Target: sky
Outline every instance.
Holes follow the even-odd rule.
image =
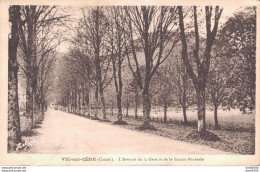
[[[221,8],[225,8],[224,9],[222,13],[222,16],[221,17],[219,26],[220,26],[224,23],[226,22],[227,18],[233,15],[236,10],[240,10],[238,9],[242,7],[240,6],[225,6]],[[70,7],[66,9],[67,12],[73,14],[72,17],[74,20],[80,18],[81,16],[81,11],[79,7]],[[58,51],[64,53],[68,52],[68,50],[70,45],[71,44],[67,42],[63,42],[58,48]]]
[[[224,7],[224,9],[222,13],[222,16],[220,20],[221,23],[225,22],[227,17],[229,17],[233,15],[236,10],[240,10],[238,9],[242,7],[240,6],[227,6],[229,7]]]

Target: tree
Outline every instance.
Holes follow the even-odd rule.
[[[39,120],[42,121],[44,117],[45,108],[46,104],[46,97],[48,93],[49,88],[51,84],[50,81],[52,77],[51,77],[53,73],[52,73],[55,66],[57,53],[54,51],[50,51],[44,55],[46,55],[45,59],[42,55],[42,61],[39,65],[38,72],[37,70],[38,76],[38,82],[37,95],[37,99],[36,99],[40,112],[39,116]]]
[[[88,41],[90,53],[93,56],[94,60],[95,71],[96,87],[96,104],[98,100],[98,93],[99,93],[102,105],[103,119],[106,120],[106,107],[104,93],[104,89],[108,86],[112,79],[113,78],[108,76],[108,72],[110,69],[111,58],[108,58],[108,51],[106,39],[106,35],[108,24],[107,18],[104,13],[102,8],[100,7],[96,7],[92,9],[91,9],[88,16],[85,13],[83,9],[83,18],[84,24],[83,26],[85,30],[85,35]]]
[[[69,91],[70,102],[68,103],[70,106],[70,111],[77,114],[80,109],[80,90],[82,86],[83,85],[84,85],[85,78],[84,77],[85,72],[81,67],[85,64],[78,65],[81,64],[76,62],[78,61],[75,61],[75,57],[79,58],[78,57],[76,53],[75,55],[73,51],[71,52],[65,56],[64,55],[65,60],[65,64],[66,68],[62,70],[66,70],[68,72],[66,80],[70,81],[69,82],[69,88],[67,88]]]
[[[50,40],[49,37],[50,30],[47,29],[52,25],[59,23],[62,19],[67,17],[58,13],[58,8],[55,6],[49,7],[51,6],[37,6],[31,5],[33,6],[21,6],[21,12],[22,24],[19,29],[20,41],[20,45],[19,47],[23,55],[22,54],[24,61],[22,65],[21,65],[26,77],[26,113],[30,120],[28,129],[31,129],[35,122],[35,115],[37,121],[37,99],[38,75],[39,65],[42,61],[43,57],[45,57],[45,54],[57,47],[57,45],[50,44],[49,41],[56,40],[58,34],[60,35],[58,31]],[[42,45],[47,42],[47,46],[49,46],[49,49]],[[45,35],[40,35],[43,33]]]
[[[72,85],[74,81],[73,80],[73,76],[71,70],[71,66],[72,68],[70,61],[68,61],[64,54],[63,58],[60,58],[57,63],[58,68],[56,68],[55,72],[57,77],[56,77],[54,86],[55,86],[56,93],[55,98],[56,100],[54,101],[58,101],[61,102],[61,105],[68,107],[68,112],[73,112],[73,108],[72,104],[76,101],[73,101],[73,85]]]
[[[120,7],[110,7],[110,9],[106,9],[110,10],[109,17],[109,24],[108,39],[108,43],[110,47],[111,51],[108,53],[110,53],[113,69],[113,75],[116,93],[117,102],[118,114],[118,121],[115,122],[115,124],[125,124],[127,123],[122,121],[122,93],[123,89],[122,74],[123,61],[124,61],[126,54],[125,40],[124,33],[122,28],[123,22],[120,17],[122,13],[122,8]]]
[[[170,84],[169,83],[169,79],[170,77],[168,71],[169,73],[169,67],[171,66],[163,65],[159,67],[154,76],[151,82],[151,90],[150,90],[153,96],[152,95],[152,100],[155,100],[155,104],[156,106],[159,105],[163,107],[164,111],[164,122],[167,122],[167,110],[170,105],[172,105],[173,99],[172,93],[173,95],[173,90]]]
[[[25,64],[24,71],[26,78],[26,114],[30,119],[29,128],[27,129],[31,129],[34,123],[33,106],[33,92],[32,88],[35,87],[34,83],[33,82],[33,78],[35,78],[33,75],[33,68],[34,70],[33,64],[35,64],[36,60],[36,30],[34,17],[36,14],[36,6],[25,6],[23,7],[22,8],[22,17],[24,18],[25,24],[20,29],[20,34],[21,42],[20,46],[22,51],[24,54],[24,60]]]
[[[45,82],[52,76],[50,74],[52,73],[58,55],[56,51],[56,47],[60,45],[61,40],[60,35],[60,34],[57,30],[55,35],[53,35],[53,32],[55,25],[53,24],[50,25],[48,24],[43,27],[38,28],[37,39],[37,48],[36,61],[34,65],[35,70],[34,71],[34,79],[36,83],[34,85],[35,87],[33,93],[34,91],[34,114],[35,120],[36,122],[43,119],[45,110],[45,106],[46,100],[45,100],[47,92],[46,93],[46,88],[49,87],[49,83]]]
[[[205,105],[205,92],[207,80],[210,64],[212,45],[213,47],[215,39],[217,33],[219,21],[223,9],[219,9],[218,5],[215,8],[215,12],[213,29],[211,31],[211,22],[212,12],[213,8],[208,6],[205,7],[206,39],[206,44],[203,56],[199,58],[199,52],[200,44],[198,27],[197,14],[197,8],[195,5],[193,8],[194,25],[195,33],[195,47],[193,51],[193,56],[196,62],[196,68],[195,68],[192,67],[190,60],[188,57],[186,37],[185,36],[185,32],[183,16],[183,11],[181,6],[178,7],[179,19],[179,24],[181,37],[182,47],[182,59],[187,71],[193,82],[196,91],[197,99],[197,103],[198,125],[198,132],[203,134],[206,130],[206,126]],[[197,67],[196,74],[195,72]]]
[[[177,48],[176,51],[178,53],[173,53],[172,56],[176,56],[175,57],[167,59],[167,62],[165,66],[165,69],[167,69],[167,73],[168,79],[165,81],[170,88],[173,95],[173,100],[177,106],[182,108],[183,112],[183,119],[184,123],[187,123],[188,121],[186,113],[187,108],[194,104],[194,87],[193,87],[191,79],[189,77],[184,64],[180,58],[182,58],[177,55],[179,52]]]
[[[19,67],[17,61],[17,52],[19,40],[19,28],[21,24],[21,19],[20,6],[10,6],[9,9],[9,22],[11,22],[11,32],[9,37],[8,54],[8,150],[15,150],[16,148],[16,144],[20,142],[21,142],[21,138],[20,119],[19,113],[18,92],[18,80],[17,76]]]
[[[73,73],[79,76],[76,78],[80,78],[79,81],[82,89],[82,101],[83,107],[86,103],[88,106],[88,116],[90,117],[91,106],[92,102],[91,93],[91,85],[93,84],[93,80],[94,80],[92,75],[93,67],[93,60],[90,55],[88,51],[88,46],[87,42],[84,38],[83,36],[79,36],[82,34],[80,30],[78,30],[77,37],[71,42],[73,42],[73,46],[72,46],[69,54],[66,59],[71,67],[73,67]],[[87,94],[84,93],[87,88]],[[79,95],[79,101],[80,99],[81,95],[80,97]]]
[[[130,82],[128,85],[128,87],[127,92],[128,90],[130,94],[130,98],[132,101],[133,99],[134,105],[134,107],[135,119],[139,118],[138,117],[138,107],[141,103],[140,98],[141,97],[140,94],[141,96],[140,90],[136,81],[133,75],[132,76]],[[133,96],[131,94],[131,93],[134,94]],[[132,97],[134,97],[132,98],[131,97]]]
[[[230,90],[228,87],[228,83],[230,78],[230,72],[232,72],[232,70],[226,59],[224,57],[214,56],[213,57],[211,63],[211,68],[208,75],[207,90],[207,91],[210,96],[209,102],[213,105],[214,109],[214,113],[215,129],[219,129],[220,128],[218,120],[218,108],[221,104],[224,105],[225,99],[226,101]]]
[[[72,42],[73,46],[71,48],[70,62],[76,66],[75,70],[79,72],[78,73],[82,75],[84,81],[83,86],[83,98],[84,96],[83,102],[88,104],[88,115],[90,118],[90,113],[92,104],[94,103],[91,97],[91,88],[95,83],[95,73],[94,75],[95,68],[94,64],[95,58],[93,54],[93,51],[91,46],[92,44],[89,32],[89,25],[87,17],[83,9],[82,10],[83,18],[82,18],[78,21],[78,25],[76,28],[76,37],[72,39],[71,43]],[[86,87],[88,92],[86,92],[88,93],[85,95],[89,97],[84,97],[85,93],[84,91]],[[96,100],[97,102],[98,94],[98,90],[96,90]],[[95,117],[97,118],[96,114],[95,112]],[[96,88],[98,89],[97,85]]]
[[[173,48],[179,40],[178,36],[178,28],[176,27],[177,15],[177,7],[166,7],[144,6],[139,7],[135,6],[136,7],[125,7],[125,16],[124,20],[126,21],[127,25],[125,29],[125,35],[127,40],[129,40],[128,44],[131,48],[131,55],[127,53],[127,57],[130,69],[135,78],[142,93],[143,105],[143,114],[145,119],[144,124],[139,129],[156,129],[149,124],[150,118],[151,105],[150,90],[150,83],[153,76],[157,70],[160,65],[166,60]],[[143,62],[145,67],[145,74],[142,79],[140,68],[141,63],[140,58],[137,53],[141,49],[143,50],[144,58]],[[133,63],[135,67],[134,70]]]
[[[256,90],[255,92],[256,82],[255,84],[256,78],[256,7],[246,7],[241,11],[234,14],[234,16],[230,17],[220,30],[220,38],[222,46],[221,55],[227,57],[229,62],[234,68],[231,74],[231,79],[229,83],[231,87],[230,102],[234,107],[240,107],[244,112],[246,108],[253,110],[255,107],[255,98]]]

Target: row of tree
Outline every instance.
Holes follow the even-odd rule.
[[[60,43],[60,33],[55,28],[66,16],[59,14],[57,7],[43,6],[9,6],[9,20],[11,24],[11,30],[9,38],[9,46],[8,90],[8,148],[10,150],[14,150],[17,143],[21,142],[21,132],[18,97],[18,70],[20,70],[22,75],[26,81],[26,85],[22,85],[26,88],[26,117],[29,122],[26,130],[31,130],[36,123],[43,120],[44,115],[47,105],[46,97],[50,91],[52,82],[50,76],[53,70],[57,55],[56,48]],[[56,34],[53,33],[55,29]]]
[[[202,133],[206,130],[206,105],[208,104],[214,107],[216,129],[219,127],[217,113],[219,106],[230,108],[239,108],[244,111],[248,108],[253,110],[255,106],[255,70],[256,24],[256,7],[242,9],[231,17],[218,29],[223,8],[207,6],[203,9],[196,7],[185,7],[135,6],[127,7],[94,7],[81,9],[83,17],[78,20],[78,25],[75,29],[75,34],[71,41],[70,53],[66,54],[60,72],[65,77],[60,77],[60,87],[59,102],[65,106],[69,106],[71,111],[82,108],[86,104],[88,109],[97,108],[101,104],[104,121],[106,117],[106,107],[112,103],[115,96],[118,113],[118,119],[116,123],[123,124],[122,117],[122,100],[125,94],[127,101],[129,95],[133,95],[135,114],[137,115],[138,104],[142,104],[145,121],[139,129],[155,129],[149,123],[152,104],[163,105],[165,113],[165,122],[167,118],[167,107],[172,106],[180,106],[183,110],[184,122],[188,121],[186,113],[187,108],[195,104],[197,105],[198,125],[198,131]],[[91,96],[91,88],[95,88],[95,101]],[[193,19],[189,22],[185,22],[185,17]]]

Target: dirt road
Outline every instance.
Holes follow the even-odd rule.
[[[57,110],[50,109],[46,112],[46,116],[40,128],[35,129],[39,134],[31,138],[34,143],[27,153],[60,153],[67,154],[65,153],[82,154],[134,154],[230,154],[226,152],[205,146],[192,144],[174,140],[163,137],[148,134],[130,130],[92,120]]]

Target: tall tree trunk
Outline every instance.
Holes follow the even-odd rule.
[[[118,114],[118,121],[121,122],[122,122],[122,116],[123,118],[122,111],[122,91],[123,85],[121,77],[121,63],[118,70],[118,79],[119,83],[117,84],[119,84],[117,96],[117,100]]]
[[[126,109],[126,117],[129,117],[129,102],[128,93],[127,91],[127,96]]]
[[[8,146],[9,150],[14,150],[17,143],[21,141],[20,119],[19,113],[18,94],[18,88],[17,83],[18,81],[17,76],[18,64],[9,64],[9,76],[8,87],[9,85],[8,94],[8,119]]]
[[[43,121],[44,117],[45,107],[45,102],[44,98],[45,100],[43,93],[43,92],[41,89],[40,96],[41,94],[40,105],[40,112],[41,110],[40,114],[41,112],[40,121]]]
[[[45,108],[45,104],[44,101],[45,103],[44,98],[42,95],[41,104],[41,109],[40,107],[41,111],[41,116],[40,121],[43,121],[44,117]],[[43,94],[42,92],[41,94]]]
[[[34,101],[33,98],[34,95],[33,88],[34,75],[35,75],[33,67],[36,53],[34,48],[36,48],[35,45],[36,42],[35,37],[34,20],[34,16],[36,8],[36,6],[30,6],[30,8],[26,8],[26,12],[31,13],[30,15],[26,17],[27,21],[27,43],[28,41],[27,49],[25,54],[26,68],[26,113],[28,118],[29,116],[29,122],[28,127],[27,129],[31,130],[33,126],[35,121],[34,117],[33,106]]]
[[[103,91],[104,91],[102,80],[101,70],[100,63],[99,59],[98,58],[97,62],[98,60],[97,67],[98,83],[100,96],[102,107],[103,119],[106,119],[106,110],[105,99]]]
[[[120,99],[121,95],[118,95],[121,93],[118,93],[117,100],[118,116],[118,121],[121,122],[122,122],[122,108],[121,97]]]
[[[69,107],[70,109],[69,102],[69,94],[67,92],[66,99],[66,106],[68,110],[66,111],[69,112]]]
[[[146,129],[152,130],[156,130],[156,128],[152,125],[150,123],[150,116],[151,106],[151,102],[149,92],[149,87],[144,87],[142,94],[143,98],[143,107],[144,123],[138,128],[141,130],[148,130]]]
[[[78,98],[78,106],[79,112],[81,115],[81,91],[79,89]]]
[[[40,121],[43,121],[44,117],[45,108],[44,104],[44,100],[41,104],[41,116]]]
[[[138,111],[138,95],[139,94],[135,93],[135,119],[139,118],[138,117],[138,113],[137,115]]]
[[[164,121],[166,124],[167,120],[167,109],[168,107],[166,102],[164,102]]]
[[[186,110],[186,107],[184,105],[183,110],[184,123],[185,123],[189,122],[187,120]]]
[[[88,94],[89,98],[88,105],[88,114],[89,118],[91,114],[91,102],[92,104],[91,95],[91,84],[89,79],[88,81]]]
[[[101,90],[100,93],[101,101],[102,105],[103,119],[106,119],[106,111],[105,100],[103,92],[103,90]]]
[[[206,126],[205,109],[205,87],[200,87],[198,91],[197,89],[197,107],[198,123],[198,132],[202,132],[206,131]]]
[[[114,108],[114,104],[112,102],[111,113],[112,117],[113,116]]]
[[[40,95],[39,100],[39,121],[42,121],[43,119],[44,113],[43,108],[44,110],[43,101],[43,94],[41,90],[40,89],[39,97]]]
[[[215,125],[215,129],[219,129],[218,117],[217,113],[218,109],[218,105],[216,103],[214,106],[214,117]]]
[[[112,59],[113,71],[113,75],[115,86],[116,95],[117,101],[118,117],[118,121],[119,123],[122,122],[122,116],[123,118],[122,111],[122,90],[123,86],[121,72],[121,50],[119,53],[118,57],[115,57],[113,50],[113,43],[112,46]],[[118,74],[117,71],[116,63],[118,60]],[[113,116],[113,112],[112,110],[112,114]],[[119,51],[120,49],[120,47],[119,46]],[[117,78],[118,76],[118,80]],[[113,104],[111,105],[113,106]],[[113,107],[112,108],[113,111]]]
[[[83,84],[82,97],[82,103],[83,115],[85,115],[85,106],[86,108],[85,103],[85,81]]]
[[[36,96],[37,92],[36,94],[36,89],[37,88],[33,87],[33,107],[34,121],[33,125],[34,125],[38,122],[39,116],[39,110],[38,105],[39,105],[37,101],[38,101],[37,94]]]
[[[67,101],[68,113],[70,112],[70,94],[68,92],[67,97]]]
[[[83,85],[82,96],[83,96],[82,101],[82,105],[85,105],[85,81]]]
[[[69,100],[70,104],[69,102],[70,108],[70,113],[72,113],[72,109],[73,105],[72,106],[73,98],[72,91],[70,94]]]
[[[145,87],[144,87],[142,95],[143,101],[143,112],[144,120],[144,124],[149,125],[150,119],[151,103],[149,92],[149,88]]]
[[[187,98],[186,95],[187,89],[186,91],[187,85],[187,75],[188,77],[185,66],[184,68],[184,72],[183,81],[183,95],[182,99],[183,99],[182,105],[183,111],[184,123],[187,123],[186,108],[187,101],[186,98]]]
[[[74,114],[76,112],[77,108],[77,89],[75,87],[75,93],[74,97],[75,95],[74,100]]]
[[[100,58],[100,41],[101,39],[99,35],[100,30],[99,29],[99,8],[98,6],[96,10],[95,23],[95,43],[94,41],[95,49],[95,61],[96,79],[96,90],[95,94],[96,102],[95,101],[96,106],[96,110],[95,117],[97,116],[97,111],[98,99],[98,95],[100,94],[100,96],[104,94],[100,92],[99,94],[97,93],[102,90],[103,90],[101,80],[101,75]],[[103,107],[104,98],[100,97],[101,99],[102,105]]]
[[[95,99],[96,103],[98,102],[99,92],[99,90],[98,81],[96,85],[95,95]]]
[[[18,80],[17,76],[19,67],[18,68],[17,57],[17,51],[19,36],[18,32],[19,26],[19,20],[21,15],[20,12],[20,7],[18,6],[11,6],[9,9],[9,15],[10,19],[8,20],[12,23],[11,30],[11,38],[9,38],[9,46],[8,57],[9,55],[8,62],[8,151],[11,150],[15,150],[16,148],[16,144],[20,142],[21,142],[21,138],[20,119],[19,113],[18,92]]]
[[[99,94],[102,94],[100,93],[99,92],[99,83],[98,74],[95,75],[97,75],[96,78],[96,83],[95,87],[96,85],[95,94],[95,108],[94,106],[95,109],[95,113],[94,111],[95,115],[93,116],[97,117],[98,111],[98,105],[99,107],[98,103],[99,105],[98,99],[99,101]],[[96,73],[98,72],[98,71],[96,68]],[[96,67],[97,68],[97,64],[96,63]]]
[[[33,126],[34,121],[33,108],[33,94],[31,84],[32,86],[31,81],[32,83],[31,79],[30,74],[27,78],[26,83],[26,118],[29,119],[27,128],[25,129],[27,130],[31,130]]]

